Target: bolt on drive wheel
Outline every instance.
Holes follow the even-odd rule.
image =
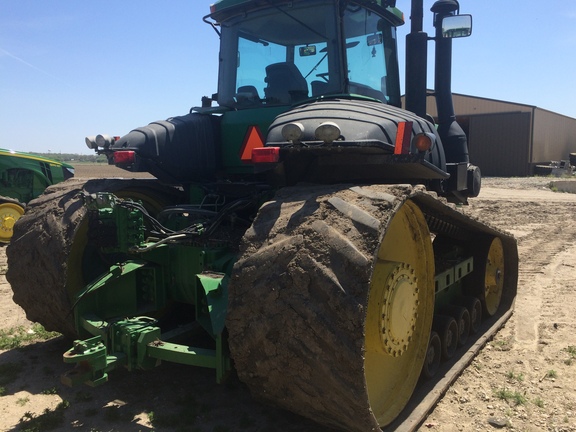
[[[6,243],[10,242],[13,235],[13,228],[16,222],[24,213],[24,208],[16,203],[5,202],[0,204],[0,242]]]
[[[406,202],[400,209],[391,222],[379,248],[370,286],[366,324],[365,357],[365,373],[371,407],[380,426],[390,423],[404,407],[411,395],[418,379],[426,356],[433,314],[433,292],[430,288],[432,271],[428,268],[433,259],[429,232],[422,214],[418,208],[410,202]]]
[[[254,396],[337,429],[362,432],[375,430],[391,422],[405,406],[413,392],[426,358],[434,305],[434,261],[430,233],[423,215],[418,206],[408,199],[409,187],[372,186],[347,188],[343,186],[319,186],[315,188],[287,188],[279,192],[273,201],[265,204],[245,236],[230,282],[227,324],[231,354],[240,379],[247,384]]]

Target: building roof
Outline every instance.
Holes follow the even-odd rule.
[[[455,112],[457,116],[517,112],[533,112],[537,110],[545,111],[554,115],[565,117],[570,119],[574,118],[532,105],[514,102],[488,98],[457,93],[453,93],[453,100]],[[434,116],[437,112],[433,92],[431,89],[427,101],[427,112]]]

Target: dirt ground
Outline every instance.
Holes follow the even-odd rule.
[[[550,191],[548,178],[512,179],[484,178],[482,193],[465,211],[485,218],[495,225],[513,233],[518,239],[520,259],[519,285],[515,311],[511,319],[485,347],[447,392],[419,429],[423,431],[487,431],[499,428],[521,431],[576,431],[576,195]],[[45,342],[37,342],[18,349],[0,351],[0,374],[8,374],[9,366],[20,365],[12,382],[1,384],[6,377],[0,376],[0,431],[26,430],[133,431],[295,431],[324,432],[328,431],[290,413],[263,405],[251,398],[246,388],[233,377],[225,385],[216,385],[212,371],[170,364],[165,364],[152,372],[112,371],[110,382],[99,388],[82,387],[71,389],[60,384],[58,377],[69,368],[62,361],[62,353],[70,346],[61,337]],[[32,326],[21,309],[11,301],[12,292],[4,277],[7,266],[4,247],[0,249],[0,332],[20,327],[32,332]],[[124,172],[108,166],[94,168],[77,165],[76,177],[124,176]],[[23,418],[36,418],[37,423],[20,423]]]

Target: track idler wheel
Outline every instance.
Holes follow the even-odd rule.
[[[436,331],[431,331],[430,337],[426,354],[426,359],[422,371],[423,376],[428,379],[433,377],[437,372],[440,366],[442,357],[442,346],[440,337]]]
[[[317,188],[291,188],[279,192],[274,201],[264,205],[254,223],[244,237],[241,256],[235,266],[229,288],[229,308],[227,322],[231,354],[240,378],[255,396],[329,426],[342,430],[364,432],[378,429],[395,419],[411,397],[426,359],[434,306],[434,260],[430,234],[422,212],[412,201],[391,195],[383,185],[339,190],[331,185]]]
[[[473,293],[478,296],[482,304],[484,314],[489,317],[495,315],[501,302],[505,279],[505,263],[504,248],[501,240],[497,237],[493,237],[490,241],[484,242],[478,253],[474,259],[475,270],[474,283],[474,289]]]

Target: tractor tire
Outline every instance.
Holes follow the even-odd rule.
[[[87,212],[82,202],[81,193],[112,192],[123,198],[141,199],[152,210],[161,208],[168,199],[174,196],[174,188],[160,186],[156,180],[116,179],[105,179],[85,180],[71,179],[47,188],[44,194],[28,203],[25,214],[15,224],[12,239],[7,248],[8,268],[6,276],[13,291],[13,300],[24,309],[28,320],[40,323],[46,330],[58,332],[71,339],[77,337],[73,313],[74,296],[88,283],[83,272],[83,254],[86,244]]]
[[[273,201],[265,204],[243,239],[241,255],[234,268],[229,288],[229,308],[227,320],[230,350],[240,379],[246,383],[256,398],[263,399],[328,426],[347,431],[375,431],[392,421],[404,407],[414,390],[426,357],[434,308],[433,255],[430,233],[420,209],[410,200],[411,186],[323,187],[289,188],[280,191]]]

